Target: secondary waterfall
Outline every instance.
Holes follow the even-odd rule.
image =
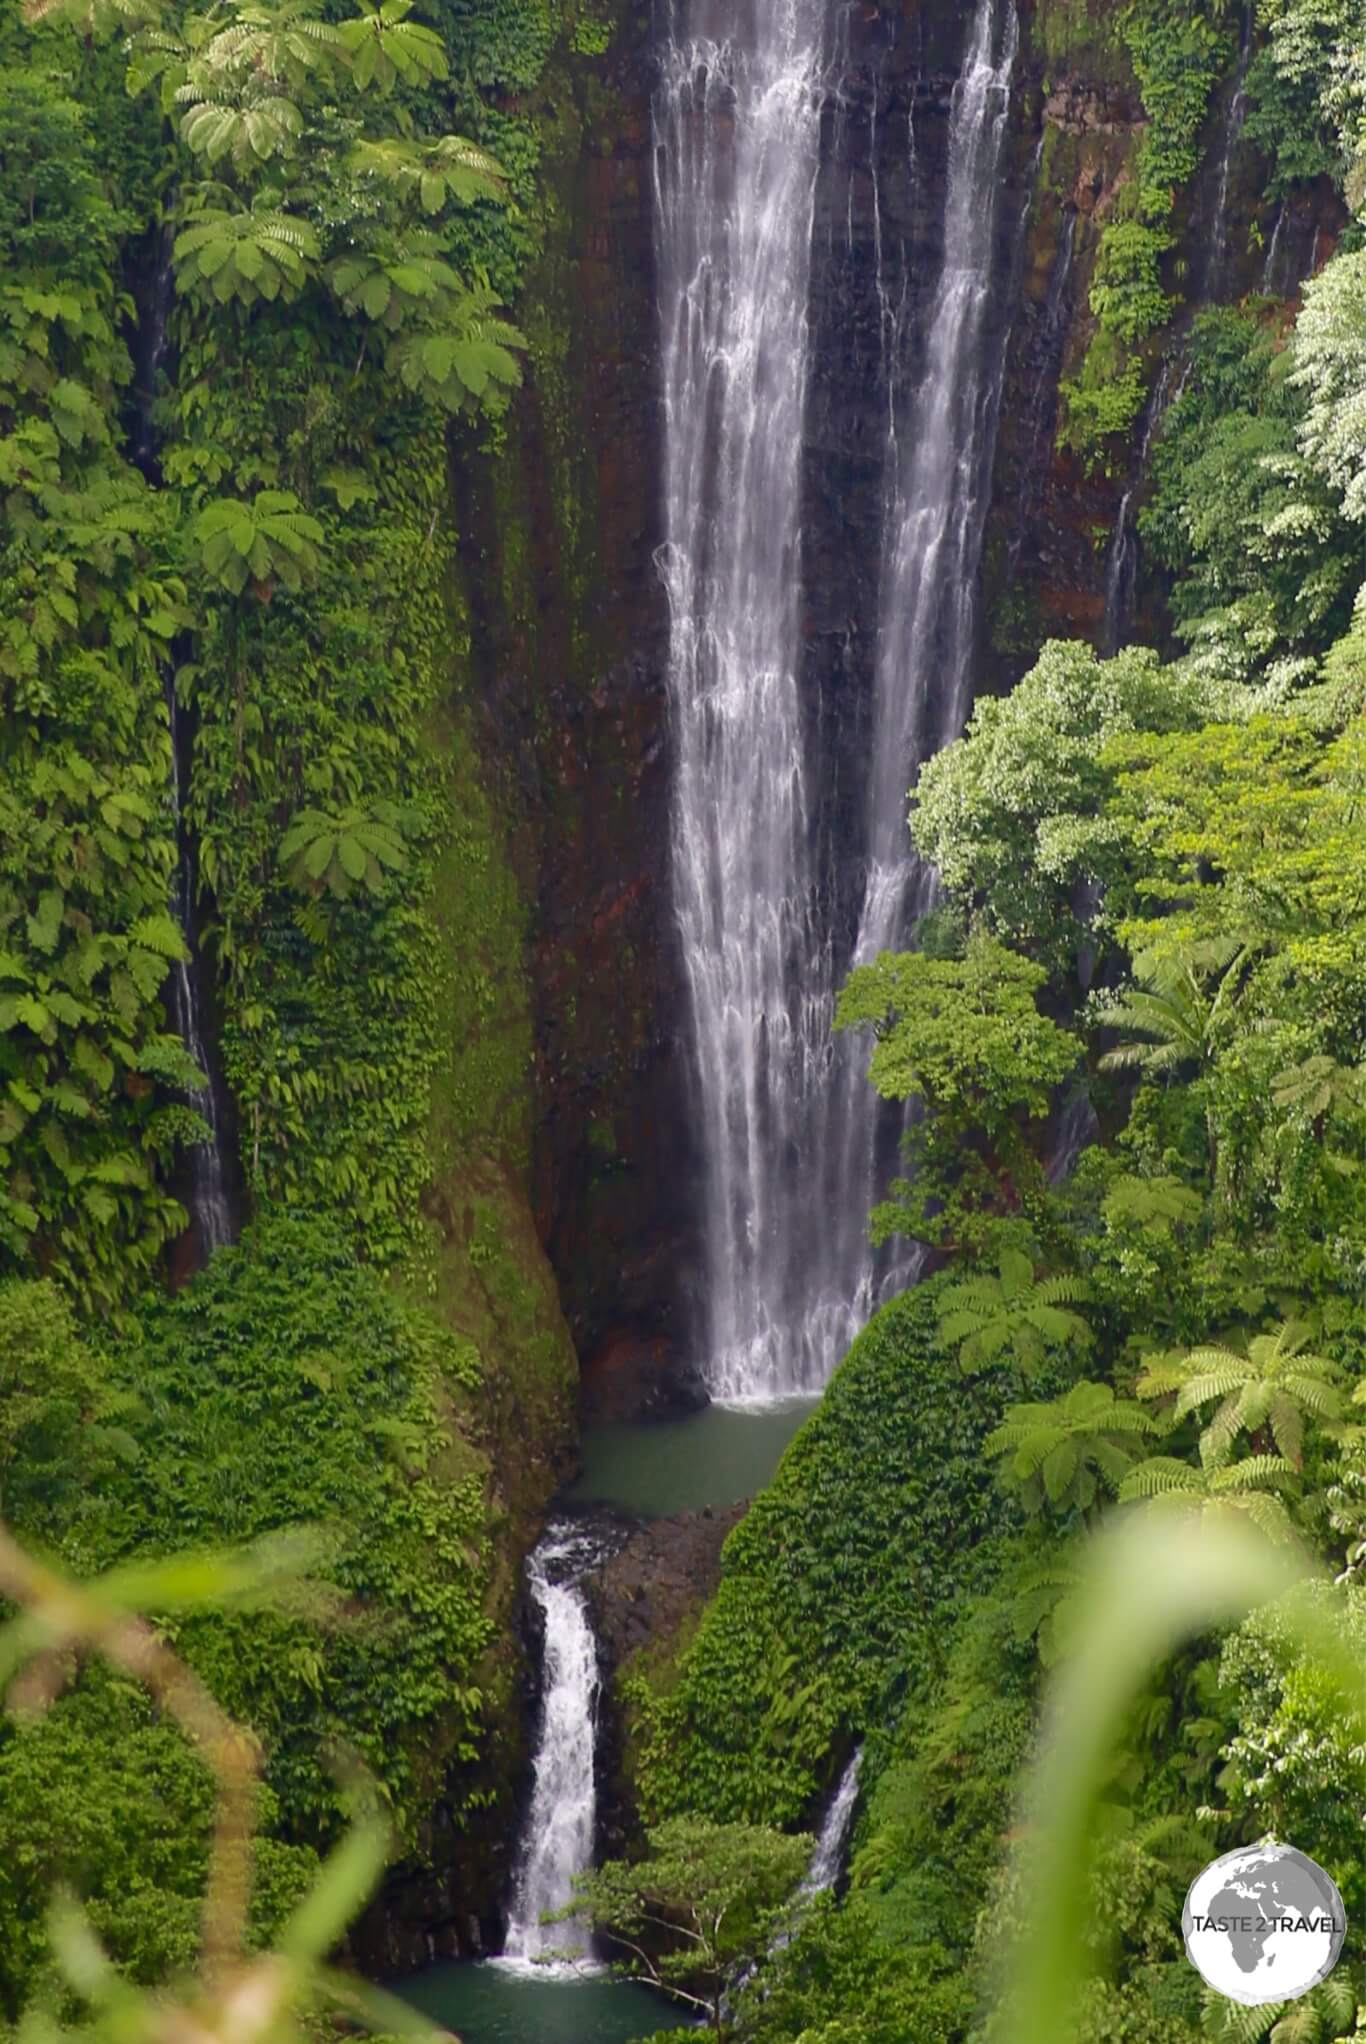
[[[596,1644],[582,1589],[581,1578],[601,1556],[599,1543],[588,1530],[571,1522],[553,1522],[529,1559],[528,1584],[543,1621],[542,1692],[530,1805],[517,1856],[504,1951],[506,1961],[529,1965],[553,1953],[587,1955],[589,1944],[586,1928],[576,1920],[546,1925],[540,1919],[571,1900],[573,1877],[591,1867],[596,1824],[595,1738],[599,1672]]]
[[[194,847],[184,814],[191,748],[191,731],[176,696],[173,673],[167,664],[163,684],[170,752],[169,789],[176,859],[169,906],[185,941],[186,957],[171,963],[166,984],[166,1001],[172,1025],[207,1083],[182,1097],[207,1125],[207,1137],[186,1151],[184,1192],[197,1254],[201,1261],[234,1239],[234,1227],[226,1135],[220,1101],[208,1055],[196,947]],[[128,455],[150,480],[160,482],[160,443],[155,408],[169,353],[170,313],[174,298],[172,231],[168,225],[152,241],[134,282],[138,315],[134,339],[133,422]]]
[[[688,985],[697,1108],[704,1165],[706,1373],[717,1398],[753,1399],[820,1384],[831,1358],[813,1353],[807,1329],[817,1238],[804,1156],[827,1059],[833,990],[828,950],[817,923],[810,855],[807,773],[797,673],[801,558],[800,495],[813,209],[818,166],[827,0],[674,0],[656,109],[656,183],[665,411],[665,544],[660,558],[672,617],[669,674],[674,739],[673,884]]]
[[[848,1763],[825,1817],[802,1887],[804,1894],[818,1894],[834,1886],[842,1871],[857,1802],[862,1753],[859,1747]]]

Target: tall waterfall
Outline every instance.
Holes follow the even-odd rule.
[[[664,576],[671,618],[669,678],[675,753],[673,884],[688,986],[697,1116],[704,1167],[706,1371],[714,1398],[748,1402],[819,1388],[876,1297],[867,1232],[878,1115],[854,1055],[829,1034],[849,934],[838,944],[812,845],[816,804],[799,688],[802,433],[809,374],[808,307],[822,100],[839,82],[828,76],[832,0],[672,0],[656,118],[656,196],[666,431]],[[1004,355],[988,356],[986,314],[995,272],[997,194],[1018,36],[1014,0],[977,0],[952,109],[944,252],[920,385],[907,405],[889,404],[890,491],[859,957],[904,937],[924,891],[905,833],[906,793],[918,764],[961,728],[968,704],[974,602]],[[902,311],[883,306],[894,331]]]
[[[671,612],[670,687],[676,769],[672,876],[688,984],[696,1097],[705,1175],[706,1370],[714,1396],[751,1399],[820,1383],[831,1358],[814,1353],[806,1326],[816,1225],[803,1158],[828,1051],[834,988],[815,909],[805,748],[798,686],[801,458],[808,361],[808,303],[828,0],[674,0],[656,113],[657,206],[666,433],[664,578]]]
[[[868,825],[869,872],[856,955],[867,959],[905,936],[911,917],[928,903],[929,878],[913,857],[906,830],[907,792],[921,763],[961,732],[969,707],[975,598],[1005,351],[988,360],[983,340],[994,272],[998,187],[1019,34],[1014,0],[976,0],[968,47],[952,101],[943,264],[937,284],[923,375],[892,483],[884,577]]]
[[[933,296],[921,378],[900,420],[893,417],[873,738],[867,805],[867,878],[853,958],[862,963],[906,940],[916,919],[933,901],[934,875],[914,855],[907,832],[908,791],[924,761],[960,734],[970,708],[977,585],[1005,363],[1004,344],[992,346],[987,316],[997,275],[997,212],[1019,27],[1014,0],[976,0],[963,63],[952,98],[942,264]],[[841,1063],[833,1129],[841,1168],[830,1206],[846,1230],[852,1215],[861,1223],[876,1193],[879,1125],[886,1126],[860,1068]],[[879,1277],[864,1235],[847,1289],[863,1310],[876,1301]],[[908,1260],[882,1277],[904,1283],[915,1268]]]
[[[542,1698],[534,1762],[532,1797],[518,1851],[504,1952],[507,1961],[528,1966],[551,1953],[587,1954],[588,1934],[578,1920],[546,1925],[540,1919],[571,1900],[573,1877],[591,1867],[596,1823],[595,1717],[599,1678],[596,1644],[582,1589],[581,1577],[600,1556],[598,1543],[587,1530],[570,1522],[553,1522],[528,1563],[529,1588],[543,1620]]]

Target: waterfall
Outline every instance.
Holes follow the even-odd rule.
[[[802,1887],[803,1894],[814,1895],[833,1887],[841,1875],[857,1802],[862,1755],[859,1747],[848,1763],[826,1814]]]
[[[798,688],[801,460],[808,363],[808,304],[828,0],[673,0],[656,112],[656,193],[665,410],[665,543],[659,558],[671,612],[669,682],[675,762],[671,868],[686,977],[704,1183],[705,1372],[714,1397],[753,1400],[823,1382],[831,1358],[814,1354],[805,1327],[819,1229],[802,1163],[813,1104],[828,1064],[833,987],[816,911],[803,720]]]
[[[1273,295],[1275,290],[1275,274],[1286,222],[1287,202],[1283,199],[1277,203],[1273,230],[1268,246],[1260,280],[1260,291],[1266,295]]]
[[[583,1576],[601,1556],[599,1541],[583,1526],[561,1520],[552,1524],[528,1561],[528,1583],[543,1624],[542,1694],[534,1760],[532,1796],[516,1860],[504,1954],[505,1961],[526,1967],[555,1953],[588,1957],[588,1931],[576,1920],[546,1925],[540,1919],[571,1900],[573,1879],[592,1865],[596,1822],[595,1717],[599,1678],[596,1644],[581,1585]]]
[[[867,875],[853,958],[861,963],[904,940],[933,899],[934,875],[915,858],[907,832],[908,792],[922,763],[961,732],[970,706],[977,583],[1005,364],[1004,342],[990,343],[986,321],[997,275],[997,210],[1019,28],[1014,0],[976,0],[963,66],[952,96],[942,265],[933,298],[922,376],[901,421],[893,420],[873,738],[866,817]],[[839,1173],[830,1208],[842,1225],[858,1227],[858,1250],[846,1288],[861,1319],[883,1291],[911,1280],[918,1266],[913,1253],[879,1274],[867,1244],[866,1215],[876,1193],[879,1128],[886,1126],[857,1060],[848,1057],[841,1068],[833,1126]]]
[[[1145,407],[1139,435],[1137,456],[1121,500],[1107,553],[1104,580],[1104,607],[1101,646],[1106,656],[1113,656],[1130,634],[1134,622],[1139,562],[1139,547],[1136,529],[1138,495],[1144,481],[1152,442],[1166,409],[1176,357],[1166,355]]]
[[[1249,5],[1244,14],[1239,55],[1224,123],[1215,208],[1208,245],[1205,288],[1201,295],[1208,301],[1216,301],[1226,281],[1228,229],[1228,207],[1233,156],[1245,124],[1249,103],[1246,81],[1252,50],[1253,8]]]
[[[775,1934],[767,1951],[770,1960],[791,1945],[810,1899],[834,1887],[842,1872],[856,1808],[862,1759],[862,1747],[857,1749],[845,1769],[824,1818],[808,1867],[796,1892],[796,1906],[785,1927]],[[734,2000],[757,1975],[759,1960],[750,1960],[740,1968],[723,2003],[729,2016],[734,2016]]]
[[[856,954],[867,959],[906,934],[910,919],[928,898],[927,877],[914,859],[906,830],[907,794],[920,764],[961,731],[969,705],[975,591],[1005,353],[984,348],[984,331],[994,275],[995,227],[1000,169],[1010,106],[1009,90],[1018,44],[1018,21],[1012,0],[977,0],[967,52],[952,101],[943,265],[937,282],[924,377],[914,399],[910,430],[903,435],[905,457],[893,479],[885,570],[868,817],[869,870]]]
[[[207,1125],[208,1136],[187,1149],[188,1209],[201,1260],[233,1240],[234,1229],[223,1118],[207,1052],[195,947],[193,855],[183,816],[183,785],[187,769],[188,733],[169,672],[165,684],[171,755],[171,785],[176,851],[172,907],[184,940],[186,956],[172,962],[167,983],[168,1005],[174,1027],[205,1080],[203,1088],[187,1093],[186,1100]]]
[[[822,103],[840,104],[826,0],[672,0],[654,123],[665,429],[663,575],[670,611],[669,684],[675,763],[671,869],[686,978],[703,1186],[705,1373],[714,1398],[745,1403],[819,1389],[876,1299],[867,1231],[879,1118],[854,1046],[830,1041],[834,1001],[852,930],[838,942],[812,844],[818,803],[799,687],[802,436],[810,371],[808,310]],[[905,936],[928,891],[905,836],[906,792],[921,761],[960,730],[968,708],[975,594],[1005,356],[986,331],[996,267],[998,191],[1019,33],[1014,0],[977,0],[952,105],[943,256],[919,384],[910,402],[889,404],[887,526],[866,824],[868,860],[856,954],[864,957]],[[903,307],[883,295],[885,345],[899,354]]]

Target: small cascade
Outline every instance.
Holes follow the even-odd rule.
[[[774,1936],[769,1948],[770,1958],[786,1949],[799,1929],[805,1906],[812,1898],[833,1888],[842,1875],[856,1808],[863,1749],[858,1747],[847,1765],[828,1808],[807,1869],[796,1892],[795,1904],[785,1927]],[[726,2006],[733,2015],[735,1998],[749,1985],[758,1971],[758,1960],[746,1963],[738,1972],[728,1993]]]
[[[1050,1183],[1055,1186],[1063,1183],[1071,1174],[1082,1151],[1095,1141],[1099,1126],[1089,1092],[1080,1084],[1067,1098],[1058,1117],[1047,1163],[1047,1174]]]
[[[150,245],[148,262],[142,266],[135,297],[139,313],[131,347],[134,366],[133,397],[133,422],[129,448],[130,458],[149,480],[159,480],[159,441],[154,419],[158,380],[167,362],[170,343],[170,313],[174,298],[173,257],[174,231],[168,222]]]
[[[171,756],[171,793],[177,854],[171,905],[188,954],[172,963],[166,987],[172,1022],[194,1063],[205,1076],[206,1084],[185,1097],[207,1126],[208,1136],[186,1150],[187,1206],[201,1262],[234,1239],[233,1213],[228,1164],[228,1146],[218,1092],[213,1083],[206,1043],[195,945],[193,852],[183,814],[183,788],[186,775],[189,734],[168,672],[165,685]]]
[[[802,1894],[813,1895],[832,1889],[842,1874],[857,1802],[863,1749],[858,1748],[848,1763],[827,1812],[806,1874],[802,1883]]]
[[[1101,644],[1105,654],[1112,657],[1131,634],[1136,606],[1139,554],[1136,526],[1139,494],[1146,476],[1148,457],[1154,436],[1165,413],[1176,367],[1175,355],[1165,356],[1156,382],[1145,407],[1136,458],[1121,500],[1107,555],[1104,582],[1104,613]]]
[[[1272,233],[1268,243],[1260,280],[1260,289],[1263,295],[1272,296],[1276,294],[1276,275],[1286,228],[1287,212],[1286,202],[1283,198],[1277,205]]]
[[[220,1089],[215,1084],[208,1051],[196,940],[194,851],[185,816],[192,733],[177,696],[169,663],[163,683],[170,751],[170,798],[176,853],[170,907],[184,940],[186,956],[171,963],[165,994],[172,1024],[206,1083],[182,1096],[208,1127],[206,1138],[186,1149],[184,1190],[196,1255],[200,1264],[235,1237],[227,1136]],[[154,415],[158,381],[168,360],[174,287],[172,263],[173,232],[167,225],[152,243],[137,289],[138,321],[132,338],[134,411],[129,456],[150,480],[159,481],[159,440]]]
[[[1207,248],[1204,288],[1200,295],[1205,302],[1217,302],[1225,285],[1228,251],[1228,215],[1232,161],[1246,121],[1249,102],[1246,79],[1252,51],[1253,9],[1249,4],[1244,15],[1239,55],[1222,132],[1222,143],[1214,211]]]
[[[528,1561],[528,1586],[543,1623],[542,1693],[534,1759],[532,1797],[517,1855],[504,1948],[504,1963],[543,1970],[548,1955],[561,1954],[581,1964],[589,1959],[589,1934],[576,1919],[546,1925],[540,1919],[571,1901],[574,1877],[592,1866],[597,1812],[595,1761],[597,1699],[600,1679],[596,1643],[582,1588],[583,1578],[602,1557],[601,1541],[580,1522],[553,1521]]]

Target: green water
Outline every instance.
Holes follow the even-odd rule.
[[[669,1517],[686,1510],[723,1509],[754,1496],[771,1478],[785,1447],[816,1404],[812,1398],[750,1409],[713,1406],[680,1421],[660,1423],[605,1423],[586,1429],[582,1443],[582,1472],[566,1495],[575,1502],[611,1504],[641,1519]]]
[[[663,2028],[683,2027],[684,2019],[669,2003],[630,1983],[605,1977],[542,1977],[495,1964],[446,1964],[401,1982],[397,1990],[404,2000],[459,2036],[464,2044],[624,2044]]]

